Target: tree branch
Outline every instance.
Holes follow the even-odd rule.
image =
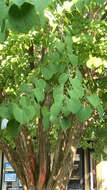
[[[100,80],[107,79],[107,76],[102,76],[98,77],[93,77],[93,80]]]
[[[12,166],[14,170],[15,170],[19,177],[22,183],[22,184],[26,184],[26,179],[24,177],[24,171],[21,169],[23,168],[22,165],[19,155],[19,153],[18,155],[15,149],[13,149],[13,148],[7,141],[1,138],[0,141],[0,148],[4,153],[9,162]]]
[[[19,156],[20,159],[22,164],[23,171],[25,172],[25,177],[28,185],[29,183],[32,187],[35,186],[35,162],[34,153],[33,146],[29,132],[26,126],[22,125],[20,127],[20,131],[18,135],[14,140],[14,141],[16,145],[16,151]]]
[[[48,151],[49,143],[49,131],[47,131],[43,129],[42,120],[42,115],[41,113],[40,119],[38,121],[37,131],[38,133],[37,137],[38,145],[38,151],[37,149],[38,155],[38,159],[39,163],[38,161],[39,170],[38,183],[37,185],[40,190],[42,189],[46,182],[47,172],[49,171],[47,171],[49,166],[48,163],[49,165],[48,161],[49,161],[48,157],[49,153]]]
[[[73,165],[76,153],[76,152],[79,142],[83,135],[83,133],[85,130],[85,124],[83,124],[77,121],[77,120],[74,116],[73,121],[74,119],[73,126],[65,132],[67,133],[65,134],[60,134],[60,139],[56,148],[54,162],[53,167],[53,171],[51,176],[50,177],[49,181],[47,185],[47,190],[50,190],[55,189],[53,190],[60,189],[64,190],[66,189],[66,185],[71,175]],[[58,161],[60,161],[59,165],[58,166]],[[63,157],[62,155],[63,153]]]

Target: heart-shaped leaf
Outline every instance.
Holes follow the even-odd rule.
[[[17,136],[19,132],[20,128],[20,124],[15,120],[14,119],[9,121],[8,121],[6,129],[8,134],[13,137]]]
[[[9,8],[8,14],[8,18],[9,26],[11,30],[23,33],[28,33],[30,29],[31,30],[33,26],[35,26],[39,24],[39,18],[36,12],[35,7],[35,6],[30,3],[25,2],[20,6],[16,5],[18,4],[13,3]]]

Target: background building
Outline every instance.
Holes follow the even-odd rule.
[[[107,190],[107,161],[101,160],[98,164],[93,157],[94,152],[90,149],[85,150],[81,149],[78,149],[77,151],[76,158],[74,163],[74,167],[71,178],[70,179],[68,185],[68,189],[71,190]],[[20,181],[17,176],[15,172],[9,163],[4,154],[0,151],[0,189],[3,190],[22,190],[22,187]],[[107,149],[104,150],[107,152]]]

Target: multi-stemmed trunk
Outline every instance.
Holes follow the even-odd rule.
[[[20,131],[18,135],[14,140],[15,144],[15,148],[12,148],[12,146],[8,144],[5,140],[1,139],[0,142],[0,149],[2,149],[6,156],[8,160],[11,164],[16,172],[18,176],[21,181],[24,190],[65,190],[70,176],[71,176],[72,170],[78,144],[80,142],[84,129],[84,128],[74,117],[74,122],[71,128],[66,130],[64,132],[60,130],[58,139],[55,151],[51,154],[50,147],[50,142],[49,144],[50,138],[49,131],[44,130],[42,126],[42,122],[40,118],[38,122],[36,141],[35,139],[35,141],[37,150],[35,154],[34,151],[34,147],[28,130],[26,126],[21,125],[21,127]],[[53,159],[51,158],[53,154]]]

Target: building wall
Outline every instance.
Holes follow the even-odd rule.
[[[107,190],[107,161],[101,160],[101,162],[97,165],[96,169],[97,167],[97,190]],[[107,147],[105,150],[106,154],[107,152]]]
[[[2,168],[2,151],[0,151],[0,189],[1,187],[1,176],[2,170],[1,172]]]
[[[103,190],[107,190],[107,161],[101,160],[101,162],[96,165],[96,175],[97,185],[97,190]],[[84,188],[85,186],[84,190],[96,190],[96,189],[91,189],[90,184],[90,174],[91,170],[90,172],[89,161],[89,154],[88,150],[85,150],[84,153],[84,184],[85,184]],[[1,178],[2,162],[2,153],[0,150],[0,184],[1,182]],[[105,149],[105,152],[107,152],[107,149]],[[0,186],[1,188],[1,183]]]
[[[89,183],[89,165],[88,152],[86,149],[84,152],[84,168],[85,172],[84,170],[85,176],[84,175],[85,184],[85,190],[90,190]]]
[[[91,160],[92,162],[93,158],[91,158],[91,153],[89,157],[89,155],[87,150],[85,150],[84,153],[84,170],[85,184],[85,188],[83,189],[88,190],[107,190],[107,161],[104,161],[103,159],[99,162],[101,163],[96,164],[96,167],[94,162],[94,168],[91,167]],[[95,182],[96,180],[97,184],[96,187],[93,188]],[[95,170],[95,166],[96,168],[96,177],[94,176]],[[107,147],[105,150],[106,154],[107,152]]]

